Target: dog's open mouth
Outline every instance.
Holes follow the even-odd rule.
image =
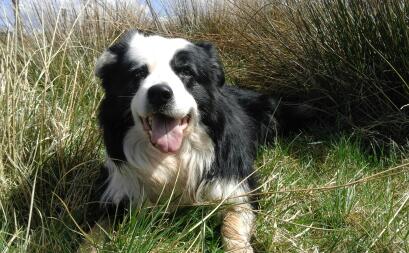
[[[145,131],[149,133],[151,143],[158,149],[162,152],[167,153],[176,153],[181,147],[184,135],[184,131],[187,127],[190,120],[190,116],[188,115],[180,119],[171,117],[161,114],[154,114],[145,118],[141,118],[142,123]]]

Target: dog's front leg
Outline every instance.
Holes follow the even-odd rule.
[[[242,204],[234,206],[228,207],[223,214],[223,221],[221,231],[224,248],[227,252],[248,253],[252,253],[253,249],[250,243],[250,241],[254,225],[255,217],[252,208],[250,204]]]

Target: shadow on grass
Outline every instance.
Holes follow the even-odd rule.
[[[91,154],[75,150],[49,156],[47,160],[35,166],[31,174],[23,178],[19,186],[12,191],[4,202],[6,222],[10,237],[14,234],[13,229],[20,234],[14,245],[28,245],[27,252],[73,252],[81,240],[80,230],[86,227],[87,216],[92,206],[92,193],[99,174],[101,163],[98,153],[99,148],[97,144]],[[90,161],[90,157],[98,158]],[[28,237],[25,236],[29,229]]]
[[[6,227],[10,234],[6,240],[10,240],[13,234],[13,228],[17,228],[21,231],[20,235],[13,245],[17,251],[40,252],[76,252],[84,241],[83,232],[89,232],[88,221],[101,217],[98,200],[94,196],[96,190],[100,185],[101,164],[102,158],[83,162],[85,157],[66,155],[64,156],[52,156],[28,176],[20,186],[11,192],[5,202],[8,223]],[[174,244],[182,250],[184,244],[190,241],[194,241],[194,237],[201,231],[202,227],[196,229],[182,238],[179,236],[189,230],[189,226],[201,221],[202,217],[210,210],[205,207],[180,208],[176,212],[166,213],[159,205],[157,208],[135,211],[125,217],[125,222],[117,225],[115,234],[111,234],[111,237],[101,243],[101,252],[117,252],[127,247],[129,252],[148,252],[156,247],[155,243],[161,243]],[[209,250],[205,252],[219,252],[221,247],[219,225],[214,218],[205,224],[206,230],[203,246]],[[29,237],[25,237],[27,229],[29,229]],[[99,157],[96,153],[94,157]]]

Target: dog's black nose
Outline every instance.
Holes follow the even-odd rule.
[[[168,85],[164,84],[157,84],[148,89],[148,100],[151,105],[155,107],[159,107],[164,105],[166,104],[172,99],[173,93],[171,89]]]

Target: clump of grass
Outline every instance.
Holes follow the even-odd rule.
[[[326,97],[318,105],[334,115],[341,116],[346,125],[360,128],[369,133],[378,131],[380,135],[391,136],[398,140],[407,136],[408,132],[408,111],[401,107],[409,103],[409,86],[407,82],[409,78],[407,71],[409,64],[407,56],[409,52],[409,33],[407,17],[409,13],[409,5],[404,1],[385,2],[381,1],[350,1],[340,0],[332,2],[322,2],[308,4],[298,12],[302,11],[307,13],[301,15],[302,25],[296,24],[300,34],[300,42],[303,43],[302,50],[303,55],[296,60],[301,66],[306,67],[301,73],[298,83],[303,80],[312,80],[305,84]]]

